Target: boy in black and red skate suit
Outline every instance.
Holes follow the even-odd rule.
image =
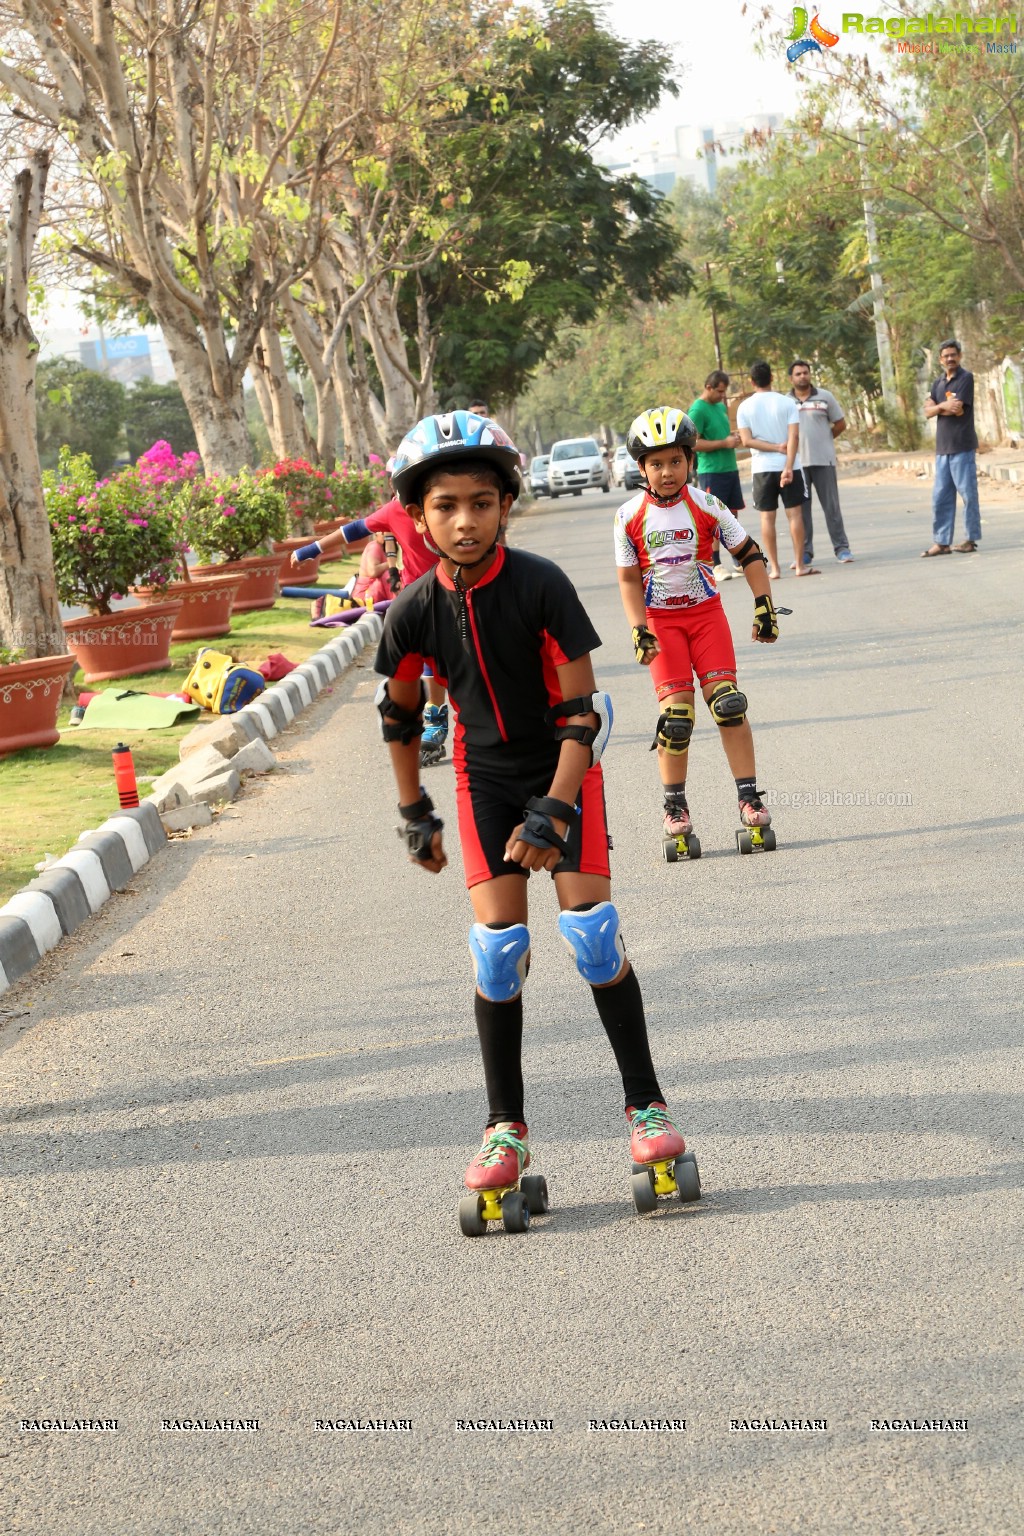
[[[375,667],[387,677],[377,694],[384,736],[390,747],[409,857],[431,874],[446,867],[441,820],[420,784],[418,744],[424,700],[418,660],[425,656],[446,684],[455,713],[454,762],[465,875],[475,916],[469,939],[476,972],[474,1007],[489,1101],[484,1142],[465,1173],[466,1188],[481,1192],[513,1185],[530,1161],[521,1063],[522,991],[530,957],[526,879],[532,870],[552,872],[560,911],[559,928],[592,992],[622,1075],[633,1159],[641,1164],[681,1155],[685,1141],[671,1120],[652,1064],[639,985],[624,951],[617,912],[611,899],[601,755],[611,724],[607,695],[597,694],[590,654],[600,641],[570,581],[559,567],[541,557],[499,545],[498,538],[521,484],[519,451],[498,424],[460,411],[418,422],[396,453],[392,477],[397,494],[441,559],[434,569],[400,593],[388,612]]]
[[[754,597],[753,640],[771,644],[778,638],[778,625],[761,550],[718,498],[687,483],[698,435],[693,421],[680,408],[661,406],[640,413],[627,434],[627,450],[639,466],[646,485],[616,513],[614,540],[620,590],[638,661],[649,668],[661,709],[655,736],[664,795],[664,834],[667,839],[690,836],[692,825],[685,792],[689,743],[695,724],[694,673],[716,726],[736,785],[741,823],[746,828],[767,828],[772,819],[757,790],[753,736],[746,716],[747,698],[738,690],[735,649],[712,569],[712,542],[718,536],[738,563]]]

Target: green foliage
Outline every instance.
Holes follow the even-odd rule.
[[[0,666],[4,666],[16,664],[26,658],[25,648],[9,647],[0,644]]]
[[[164,586],[174,575],[180,550],[163,488],[136,465],[110,480],[98,479],[89,457],[62,448],[56,471],[45,471],[43,481],[52,542],[57,593],[61,603],[87,606],[93,614],[109,613],[112,599],[126,595],[132,585]]]
[[[151,444],[158,440],[167,441],[178,456],[198,451],[197,439],[179,386],[175,383],[161,385],[149,380],[140,380],[127,393],[125,404],[125,431],[129,457],[134,461]]]
[[[671,85],[669,53],[657,43],[623,41],[603,27],[599,11],[583,0],[548,5],[537,26],[507,26],[493,39],[493,75],[468,91],[460,119],[447,131],[442,148],[451,189],[441,202],[452,209],[470,192],[473,214],[454,249],[419,276],[429,313],[445,317],[439,338],[435,379],[442,400],[461,403],[479,394],[492,401],[513,399],[568,325],[585,326],[603,307],[670,297],[687,288],[691,276],[665,203],[641,179],[610,174],[592,158],[597,140],[651,111]],[[407,334],[415,334],[416,287],[410,279],[405,296]]]
[[[275,485],[272,477],[255,475],[243,470],[237,477],[198,479],[180,488],[173,498],[173,511],[181,535],[194,552],[207,562],[231,562],[269,548],[270,540],[282,540],[289,534],[289,516],[284,495]]]
[[[122,384],[69,359],[52,359],[39,364],[36,383],[37,439],[41,464],[44,469],[56,469],[61,448],[66,446],[72,454],[87,454],[99,475],[107,473],[122,450],[122,434],[126,411],[126,391]]]
[[[370,464],[365,468],[343,462],[337,466],[331,478],[334,488],[333,494],[337,515],[348,516],[380,504],[390,499],[392,494],[384,466],[377,455],[370,454]]]

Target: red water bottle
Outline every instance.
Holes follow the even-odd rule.
[[[134,765],[130,748],[120,742],[112,751],[115,781],[122,808],[139,807],[140,801]]]

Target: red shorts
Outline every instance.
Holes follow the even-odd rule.
[[[649,667],[659,701],[675,692],[694,692],[694,672],[701,688],[710,682],[722,680],[736,681],[736,658],[729,624],[720,600],[711,600],[688,608],[647,610],[646,621],[658,640],[661,650]]]

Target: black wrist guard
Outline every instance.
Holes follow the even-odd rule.
[[[777,639],[779,631],[776,612],[770,596],[765,595],[756,598],[754,605],[754,621],[759,639]]]
[[[432,799],[423,791],[420,800],[410,805],[397,807],[404,823],[396,829],[399,836],[405,841],[408,853],[413,857],[421,861],[429,860],[432,855],[432,843],[434,835],[443,829],[443,820],[435,814]]]
[[[652,631],[645,625],[633,626],[632,637],[637,663],[644,664],[648,651],[652,650],[656,643],[656,639]]]
[[[391,593],[395,595],[400,591],[402,583],[401,571],[395,566],[389,566],[388,575],[388,580]]]
[[[559,851],[563,858],[568,855],[568,844],[556,833],[553,823],[554,818],[570,823],[578,813],[576,806],[552,797],[535,797],[528,801],[525,810],[524,823],[520,836],[521,840],[532,846],[543,848],[552,847]]]

